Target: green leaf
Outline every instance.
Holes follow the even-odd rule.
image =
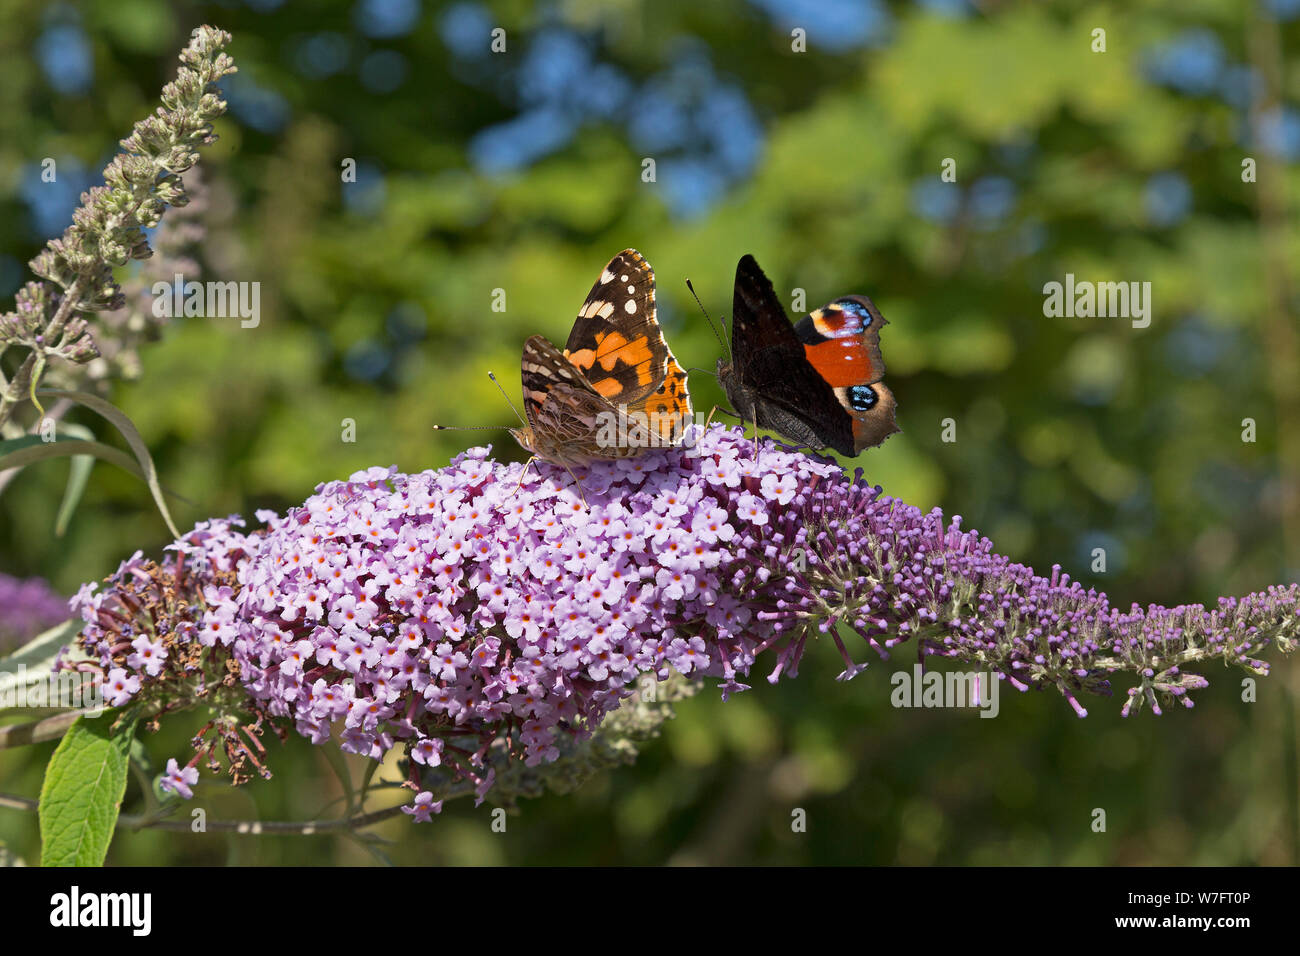
[[[45,442],[37,438],[36,442],[26,442],[23,447],[0,456],[0,471],[21,467],[46,459],[82,454],[93,456],[109,462],[144,480],[145,474],[135,460],[120,450],[99,442],[68,439]],[[18,443],[24,439],[14,439]]]
[[[38,708],[7,706],[3,703],[17,701],[19,685],[28,686],[47,679],[51,673],[55,659],[61,647],[71,644],[68,660],[84,658],[73,643],[84,623],[79,617],[63,623],[42,633],[9,656],[0,659],[0,717],[18,714],[36,719],[68,709],[59,707]]]
[[[0,461],[7,453],[36,445],[48,443],[39,435],[30,434],[14,438],[0,441]]]
[[[42,843],[41,862],[44,866],[102,866],[112,838],[126,786],[129,749],[135,726],[133,720],[114,734],[112,717],[107,713],[95,719],[79,718],[68,731],[54,753],[46,770],[40,796],[38,813]]]
[[[138,460],[145,480],[154,499],[155,503],[169,530],[177,538],[181,537],[168,511],[156,469],[147,446],[139,432],[126,414],[109,402],[93,394],[76,391],[60,390],[42,390],[40,394],[64,398],[85,406],[110,421],[122,435]]]
[[[74,455],[72,459],[68,479],[56,518],[55,531],[56,538],[64,536],[73,514],[82,497],[94,464],[94,455]],[[83,426],[64,423],[61,429],[74,437],[86,440],[93,440],[93,433]]]

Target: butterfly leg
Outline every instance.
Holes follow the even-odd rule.
[[[585,495],[583,487],[580,481],[567,464],[563,465],[563,466],[573,480],[579,491],[580,497],[585,507],[590,511],[590,507],[585,498]]]
[[[533,455],[527,460],[521,473],[520,478],[515,490],[512,494],[518,493],[530,466],[537,460],[537,456]]]

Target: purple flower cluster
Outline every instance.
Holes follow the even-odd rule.
[[[20,579],[0,572],[0,649],[21,644],[70,617],[67,599],[58,595],[43,578]]]
[[[801,514],[781,513],[773,522],[792,539],[792,552],[803,557],[793,568],[788,559],[773,610],[758,612],[758,619],[774,623],[778,636],[791,635],[778,655],[777,671],[795,672],[808,635],[828,632],[845,659],[844,679],[859,671],[837,632],[837,624],[857,633],[884,658],[898,644],[915,638],[920,656],[939,656],[992,670],[1018,690],[1055,686],[1081,717],[1087,715],[1076,694],[1110,694],[1110,675],[1125,671],[1139,678],[1122,713],[1148,702],[1159,715],[1159,697],[1192,706],[1187,691],[1208,685],[1203,677],[1182,671],[1185,664],[1216,658],[1264,675],[1269,665],[1252,657],[1273,642],[1288,654],[1300,638],[1300,585],[1275,587],[1240,598],[1221,598],[1213,611],[1200,605],[1115,609],[1103,592],[1085,588],[1055,565],[1049,578],[994,552],[992,542],[973,531],[962,531],[960,515],[947,521],[938,509],[926,514],[863,483],[860,471],[855,481],[836,482],[807,496]],[[738,592],[748,603],[771,601],[773,590],[764,580]]]
[[[235,519],[203,522],[168,549],[175,553],[161,566],[136,552],[111,575],[103,592],[94,583],[83,586],[70,602],[86,622],[77,640],[83,655],[61,654],[55,667],[94,674],[110,707],[131,707],[155,730],[162,715],[202,704],[218,714],[194,736],[195,755],[182,773],[164,775],[161,785],[188,797],[196,763],[206,753],[209,767],[219,769],[218,753],[224,754],[231,779],[240,784],[255,774],[271,776],[262,761],[264,750],[259,740],[266,716],[242,688],[239,663],[225,647],[215,651],[202,641],[206,591],[230,587],[236,583],[235,567],[250,558],[258,539],[247,538],[235,529],[242,522]],[[278,735],[285,736],[282,727],[272,724]]]
[[[521,465],[495,465],[477,448],[440,471],[408,476],[378,468],[326,486],[286,516],[258,515],[269,524],[254,558],[240,568],[238,588],[211,588],[201,641],[233,647],[245,688],[270,716],[290,718],[301,735],[322,743],[338,721],[343,749],[377,758],[402,739],[413,762],[431,767],[446,764],[487,787],[476,771],[493,740],[507,739],[529,765],[556,757],[556,735],[592,727],[623,698],[640,673],[720,676],[732,690],[770,628],[752,621],[753,609],[732,594],[735,571],[758,572],[754,556],[770,516],[763,485],[784,485],[779,497],[788,505],[797,490],[838,474],[838,467],[797,454],[767,449],[758,478],[749,445],[712,436],[698,457],[674,450],[593,466],[580,474],[581,491],[561,468],[520,483]]]
[[[795,673],[809,637],[827,634],[845,658],[844,679],[860,671],[841,636],[854,631],[880,654],[912,638],[921,652],[992,670],[1015,687],[1055,686],[1083,716],[1077,693],[1108,693],[1110,674],[1129,670],[1140,680],[1128,704],[1181,698],[1204,681],[1180,668],[1212,656],[1260,670],[1252,655],[1273,640],[1289,651],[1297,637],[1300,586],[1199,607],[1119,611],[1057,570],[1046,579],[992,551],[992,543],[936,512],[926,514],[843,474],[837,463],[761,442],[758,449],[737,430],[714,426],[691,448],[661,450],[577,471],[581,490],[563,469],[496,464],[475,448],[438,471],[409,475],[378,468],[327,484],[288,514],[258,513],[266,529],[245,535],[231,522],[205,522],[175,545],[174,584],[141,627],[139,581],[161,588],[156,567],[133,557],[100,595],[85,587],[76,602],[88,624],[81,639],[115,689],[113,703],[147,702],[197,672],[196,700],[222,675],[238,684],[260,729],[264,717],[322,744],[336,734],[342,748],[378,759],[400,742],[410,759],[411,783],[422,795],[410,812],[420,820],[439,807],[422,783],[422,770],[472,782],[482,796],[493,784],[489,748],[504,748],[530,765],[555,759],[566,736],[586,735],[626,696],[641,675],[717,678],[724,694],[739,690],[758,654],[776,647],[772,680]],[[255,735],[217,719],[228,757],[254,760]]]
[[[191,570],[236,571],[235,581],[207,584],[192,641],[227,653],[258,712],[289,720],[298,732],[320,744],[337,728],[343,749],[379,758],[400,739],[416,764],[448,766],[487,789],[492,779],[477,772],[491,743],[504,739],[530,765],[557,755],[556,734],[587,731],[624,698],[639,674],[717,676],[733,691],[773,627],[753,620],[754,609],[733,594],[736,581],[762,572],[771,507],[792,507],[798,493],[841,474],[836,464],[765,446],[757,469],[751,444],[717,428],[695,449],[661,451],[580,471],[581,490],[562,469],[532,470],[521,484],[522,466],[489,462],[484,448],[470,451],[440,471],[408,476],[377,468],[328,485],[284,516],[260,512],[266,531],[245,536],[227,522],[210,522],[174,545]],[[82,643],[98,656],[116,705],[123,705],[151,686],[150,666],[174,651],[155,629],[123,630],[119,586],[97,595],[85,588],[77,601],[87,624]],[[137,556],[117,573],[119,582],[136,573]]]

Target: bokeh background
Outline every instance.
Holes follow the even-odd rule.
[[[59,232],[132,123],[152,109],[191,28],[206,22],[234,32],[230,111],[200,163],[209,195],[200,260],[207,278],[262,282],[262,323],[180,318],[141,353],[140,376],[110,389],[154,451],[179,523],[299,503],[317,484],[375,464],[431,469],[468,444],[492,442],[502,456],[521,456],[506,433],[432,433],[431,424],[510,425],[514,417],[485,375],[494,369],[514,396],[521,341],[537,331],[562,342],[586,291],[612,253],[634,245],[657,270],[661,321],[682,363],[712,369],[720,349],[683,285],[689,276],[712,314],[728,314],[736,258],[753,252],[784,297],[804,288],[810,308],[843,293],[870,293],[890,321],[883,344],[903,432],[855,462],[891,495],[963,516],[1008,554],[1043,571],[1058,563],[1120,604],[1208,602],[1300,575],[1300,360],[1297,356],[1296,213],[1300,176],[1300,0],[1132,0],[1122,3],[835,0],[577,0],[429,3],[406,0],[0,3],[0,297],[12,297],[43,240]],[[688,701],[636,766],[602,776],[577,793],[527,802],[504,836],[464,800],[426,827],[398,819],[377,828],[394,863],[1295,864],[1300,858],[1295,719],[1300,662],[1283,662],[1246,705],[1237,672],[1212,666],[1195,710],[1120,719],[1121,697],[1091,701],[1084,721],[1054,694],[1004,695],[999,719],[889,707],[889,662],[838,685],[839,656],[827,645],[808,654],[801,677],[722,703],[713,688]],[[47,578],[63,595],[107,574],[136,547],[156,554],[168,537],[140,482],[101,464],[66,535],[52,534],[67,461],[31,467],[0,496],[0,572]],[[109,863],[369,863],[373,856],[341,837],[234,838],[145,832],[118,835]],[[205,775],[198,799],[213,818],[308,819],[339,790],[319,750],[298,739],[271,747],[275,780],[232,791]],[[1084,280],[1152,282],[1153,320],[1045,318],[1042,287],[1069,272]],[[0,789],[35,796],[50,746],[0,753]],[[0,839],[29,859],[37,857],[35,817],[0,809]],[[147,743],[156,760],[183,753],[193,727],[183,715]],[[693,374],[697,409],[722,399],[714,380]],[[791,808],[808,810],[808,833],[790,833]],[[41,182],[43,158],[57,159],[58,182]],[[507,52],[490,53],[490,31],[506,30]],[[1093,549],[1106,549],[1106,572],[1091,572]],[[1107,832],[1092,831],[1094,808],[1107,810]],[[641,181],[643,159],[656,160],[656,182]],[[356,420],[356,442],[340,441],[345,418]],[[496,288],[506,289],[506,312],[490,310]],[[356,182],[341,181],[344,160],[356,160]],[[1242,441],[1244,418],[1256,421],[1257,441]],[[944,159],[955,160],[956,182],[941,181]]]

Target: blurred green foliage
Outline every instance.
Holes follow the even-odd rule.
[[[514,417],[485,375],[494,369],[513,396],[520,343],[537,331],[559,342],[605,259],[626,245],[641,249],[657,271],[662,322],[682,363],[711,370],[719,346],[683,286],[689,276],[712,314],[728,314],[735,260],[753,252],[784,296],[806,289],[809,309],[841,293],[870,293],[890,321],[882,341],[904,431],[856,462],[891,495],[963,516],[1014,557],[1045,571],[1055,562],[1123,604],[1204,602],[1294,579],[1299,570],[1296,371],[1297,151],[1286,141],[1300,96],[1299,24],[1252,2],[984,3],[958,17],[891,2],[886,29],[846,47],[809,29],[807,53],[792,52],[789,24],[767,4],[508,0],[474,7],[510,38],[504,55],[455,48],[445,5],[425,5],[410,30],[388,38],[359,27],[366,4],[89,0],[73,8],[0,1],[0,278],[8,296],[40,243],[26,184],[43,156],[96,174],[133,122],[151,109],[192,26],[208,22],[233,32],[238,96],[201,163],[213,194],[203,261],[208,277],[261,281],[262,324],[182,318],[144,356],[143,376],[113,392],[151,445],[165,484],[193,503],[174,506],[178,523],[299,503],[317,483],[394,461],[403,471],[437,467],[464,446],[490,440],[500,455],[520,456],[506,433],[432,433],[431,424],[512,425]],[[1120,720],[1118,699],[1089,701],[1083,722],[1057,697],[1004,695],[998,720],[889,707],[888,662],[842,686],[838,657],[829,645],[810,654],[799,680],[756,687],[724,705],[711,690],[689,701],[636,767],[605,775],[576,794],[529,802],[502,837],[464,800],[428,827],[397,819],[377,828],[396,863],[589,863],[1218,864],[1298,862],[1295,712],[1300,668],[1286,661],[1245,705],[1236,674],[1225,670],[1193,711]],[[45,575],[66,593],[106,574],[136,547],[155,553],[168,538],[142,484],[100,465],[65,539],[51,535],[68,464],[54,461],[28,470],[0,497],[0,571]],[[684,61],[708,64],[706,80],[742,92],[761,134],[704,202],[671,202],[691,185],[692,136],[660,155],[656,183],[641,181],[644,142],[629,124],[655,85]],[[574,37],[632,90],[613,113],[574,114],[553,148],[508,170],[484,168],[482,135],[535,103],[528,53],[557,33]],[[120,834],[109,863],[352,863],[371,857],[339,837],[220,837],[149,832]],[[231,791],[204,777],[197,798],[213,818],[308,819],[339,793],[321,754],[297,739],[270,749],[276,780]],[[1089,281],[1151,281],[1155,315],[1146,330],[1120,318],[1046,319],[1041,286],[1068,273]],[[41,38],[66,23],[81,31],[93,60],[93,85],[61,92],[42,68]],[[1151,63],[1190,37],[1218,50],[1217,88]],[[33,794],[52,745],[0,754],[3,790]],[[357,81],[374,50],[400,53],[406,74],[385,93]],[[0,812],[0,840],[34,860],[34,817]],[[181,716],[149,743],[156,762],[183,753],[193,728]],[[344,66],[323,72],[308,41],[336,35]],[[697,410],[722,400],[715,381],[692,376]],[[1253,78],[1245,101],[1228,94],[1233,69]],[[1280,117],[1283,142],[1259,141],[1271,117]],[[808,833],[790,833],[793,807],[808,810]],[[1242,158],[1257,159],[1259,182],[1242,182]],[[341,182],[343,159],[358,160],[358,182]],[[1107,551],[1106,573],[1090,572],[1095,547]],[[1092,832],[1093,808],[1107,810],[1107,832]],[[1243,418],[1257,421],[1258,441],[1242,442]],[[341,442],[343,419],[356,420],[356,443]],[[940,181],[943,160],[955,159],[956,183]],[[490,310],[496,288],[507,290],[506,312]],[[1093,52],[1095,28],[1106,29],[1106,52]]]

